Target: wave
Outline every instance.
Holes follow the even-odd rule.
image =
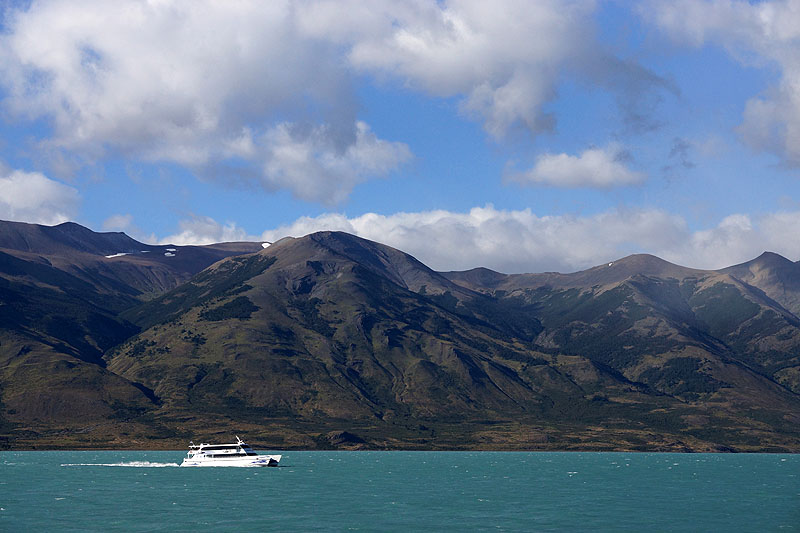
[[[81,463],[61,464],[60,466],[65,467],[88,466],[117,467],[149,468],[179,467],[179,463],[162,463],[143,461],[132,461],[130,462],[108,463]]]

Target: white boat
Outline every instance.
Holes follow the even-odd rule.
[[[183,467],[215,467],[220,466],[243,467],[277,466],[282,455],[260,455],[255,452],[243,441],[237,435],[235,444],[211,444],[203,443],[196,445],[190,442],[187,456],[179,466]]]

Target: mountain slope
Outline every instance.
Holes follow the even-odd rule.
[[[721,272],[729,274],[746,283],[761,290],[768,296],[796,315],[800,314],[800,263],[795,263],[775,253],[766,252],[757,258],[741,264],[722,269]]]
[[[557,289],[580,288],[589,288],[597,286],[607,286],[622,282],[636,275],[668,279],[672,278],[680,280],[692,277],[702,276],[710,271],[687,268],[673,264],[648,254],[636,254],[582,271],[566,274],[551,272],[535,274],[516,274],[508,275],[481,268],[461,272],[457,271],[442,273],[446,278],[464,287],[483,292],[503,291],[505,294],[543,287]]]
[[[119,319],[111,309],[131,305],[135,300],[124,294],[116,296],[98,293],[91,284],[57,269],[45,265],[28,263],[0,252],[0,407],[0,426],[14,430],[0,436],[0,447],[9,435],[31,435],[35,440],[48,433],[59,434],[66,426],[80,432],[85,428],[114,426],[119,428],[109,434],[119,433],[121,423],[135,416],[140,422],[131,422],[141,432],[149,431],[142,425],[141,418],[156,405],[146,389],[104,369],[104,352],[137,332],[137,326]]]
[[[0,249],[0,434],[14,447],[44,443],[51,446],[182,445],[184,440],[248,432],[255,443],[275,447],[323,448],[337,446],[429,448],[715,450],[800,450],[800,319],[772,293],[742,279],[753,269],[709,271],[684,268],[648,255],[633,256],[573,274],[504,275],[484,269],[439,274],[400,250],[338,232],[323,232],[296,239],[287,238],[254,253],[235,255],[244,245],[230,244],[201,249],[232,255],[209,265],[181,285],[176,279],[209,258],[186,247],[150,248],[151,252],[112,257],[98,255],[124,243],[124,237],[108,235],[98,238],[69,226],[57,253],[34,228],[25,250]],[[156,271],[175,287],[158,294]],[[139,274],[153,289],[149,294],[131,281]],[[69,241],[75,235],[87,235],[91,242],[78,245]],[[787,266],[782,279],[790,285],[793,273]]]
[[[141,249],[142,244],[122,233],[97,233],[75,223],[68,222],[53,226],[46,226],[16,222],[3,221],[0,225],[0,248],[12,249],[22,252],[50,255],[65,255],[70,253],[79,252],[100,255],[107,255],[122,252],[134,252]]]
[[[543,348],[586,354],[604,364],[610,364],[633,379],[639,375],[625,369],[636,366],[648,353],[662,354],[691,347],[703,350],[740,363],[795,392],[800,392],[800,360],[797,355],[800,348],[800,319],[783,304],[790,304],[788,287],[800,276],[794,277],[794,264],[775,254],[765,254],[752,262],[718,271],[706,271],[681,267],[648,255],[636,255],[571,274],[546,273],[505,276],[481,270],[444,274],[451,280],[474,291],[492,295],[503,301],[526,302],[545,329],[536,343]]]
[[[131,416],[141,419],[158,404],[150,391],[105,369],[104,352],[138,332],[140,328],[118,316],[119,312],[138,304],[154,292],[174,287],[198,270],[225,256],[262,248],[257,242],[211,247],[170,247],[172,252],[141,244],[121,233],[99,234],[72,223],[51,227],[0,221],[0,406],[0,427],[16,427],[15,432],[36,435],[33,428],[62,432],[64,424],[113,425],[117,427]],[[143,434],[151,434],[154,425],[130,422]]]
[[[0,221],[0,251],[28,262],[47,265],[64,271],[93,285],[99,290],[109,293],[127,292],[138,298],[147,298],[173,288],[213,263],[228,256],[255,252],[262,249],[260,243],[224,243],[206,246],[145,245],[121,233],[97,233],[74,223],[65,223],[51,227],[24,223]]]
[[[792,424],[800,419],[800,398],[745,361],[746,352],[734,352],[723,339],[738,318],[749,320],[768,312],[786,328],[796,328],[790,314],[781,315],[768,301],[753,303],[759,311],[729,320],[702,311],[716,298],[728,298],[723,305],[739,302],[725,291],[717,295],[717,283],[738,287],[730,276],[670,267],[647,258],[663,274],[687,274],[683,282],[637,274],[638,267],[624,264],[609,277],[587,272],[579,279],[596,285],[578,290],[575,279],[554,287],[517,289],[496,299],[456,286],[401,252],[342,233],[326,232],[281,242],[260,253],[219,262],[186,284],[126,314],[147,329],[110,355],[108,368],[153,390],[164,403],[163,420],[173,417],[201,426],[221,417],[235,424],[276,425],[289,435],[302,426],[332,431],[357,428],[370,441],[408,441],[408,432],[430,445],[457,446],[459,441],[520,442],[520,433],[543,436],[563,446],[571,439],[626,446],[713,447],[713,442],[750,446],[755,442],[796,442]],[[534,324],[527,336],[516,335],[506,322],[490,320],[490,316]],[[436,432],[435,438],[422,438],[419,424]],[[762,429],[766,418],[783,438]],[[715,420],[714,433],[697,420]],[[603,436],[589,429],[598,423],[607,429]]]
[[[449,285],[430,270],[400,253],[366,241],[354,244],[352,235],[324,233],[279,244],[255,255],[226,260],[194,278],[191,282],[137,309],[131,318],[145,324],[160,321],[110,359],[109,367],[125,376],[142,381],[159,393],[182,375],[189,375],[203,365],[216,364],[234,380],[227,389],[213,391],[270,409],[290,408],[294,413],[320,413],[332,417],[374,417],[459,412],[478,404],[493,409],[514,409],[518,403],[535,403],[513,371],[493,361],[491,355],[475,348],[475,343],[492,341],[486,334],[476,333],[468,322],[407,288],[410,279]],[[430,397],[438,376],[450,380],[450,386]],[[203,388],[203,380],[218,384],[204,374],[200,382],[190,384],[194,394]],[[433,359],[453,366],[446,373]],[[170,350],[167,358],[156,352],[165,346]],[[248,370],[260,369],[253,383]],[[419,379],[405,379],[409,374],[418,375]],[[372,248],[364,259],[363,248]],[[179,397],[188,401],[188,392]],[[501,349],[514,349],[511,343]]]

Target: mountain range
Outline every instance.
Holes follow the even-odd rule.
[[[0,221],[0,445],[9,448],[62,447],[182,448],[189,439],[226,439],[237,431],[254,444],[274,448],[489,449],[706,451],[800,451],[800,264],[772,253],[719,271],[685,268],[649,255],[633,255],[575,273],[504,274],[481,268],[460,272],[436,272],[402,251],[341,232],[322,232],[272,243],[227,243],[205,246],[151,246],[119,233],[97,233],[71,222],[52,227]]]

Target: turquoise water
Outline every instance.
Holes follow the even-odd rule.
[[[800,531],[800,455],[441,452],[286,452],[279,468],[176,468],[184,455],[179,452],[53,452],[0,452],[0,531],[318,531],[322,530],[403,531]]]

